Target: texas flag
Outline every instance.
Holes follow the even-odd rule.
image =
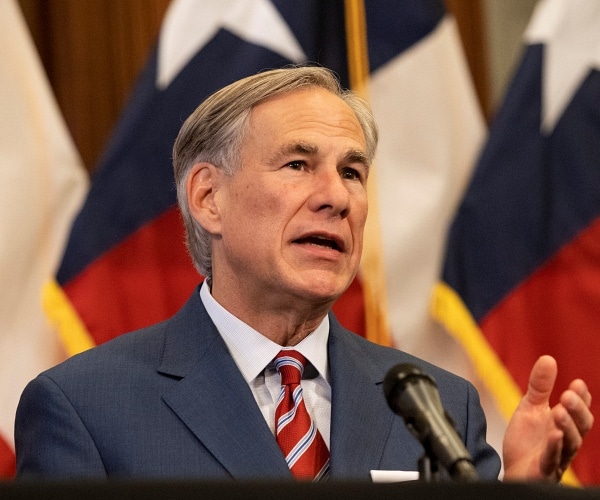
[[[54,97],[34,44],[16,0],[1,0],[0,6],[0,276],[0,479],[13,476],[15,468],[13,433],[15,412],[20,395],[26,384],[41,371],[65,359],[65,354],[61,340],[48,323],[42,308],[42,286],[56,274],[72,220],[80,207],[87,189],[87,176]]]
[[[600,3],[595,0],[546,0],[539,3],[525,35],[527,44],[519,67],[491,129],[471,182],[450,232],[442,283],[437,289],[433,308],[434,314],[454,335],[469,354],[476,372],[492,395],[504,418],[508,420],[526,387],[530,368],[541,354],[551,354],[558,360],[559,369],[557,388],[562,391],[573,378],[584,378],[593,393],[600,387],[600,343],[597,337],[600,325]],[[594,428],[588,436],[572,467],[576,477],[567,477],[570,482],[600,483],[600,429]],[[596,398],[591,409],[597,416],[600,406]]]

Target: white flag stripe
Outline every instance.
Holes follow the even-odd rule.
[[[431,289],[439,277],[447,229],[465,189],[475,160],[485,135],[486,129],[460,45],[456,25],[452,19],[446,18],[432,33],[373,74],[370,86],[371,103],[380,128],[381,138],[377,156],[378,188],[388,295],[389,317],[396,347],[413,352],[415,343],[426,326]]]
[[[489,426],[488,440],[499,452],[506,423],[499,414],[494,401],[478,379],[467,356],[457,342],[430,320],[429,309],[432,288],[439,278],[444,254],[447,230],[465,190],[487,132],[484,118],[477,100],[454,18],[446,17],[431,34],[375,72],[370,83],[370,99],[380,128],[381,138],[376,162],[384,261],[388,295],[388,314],[394,345],[471,380],[479,390]]]

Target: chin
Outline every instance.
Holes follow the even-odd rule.
[[[350,284],[350,282],[341,281],[337,279],[335,280],[324,280],[313,280],[305,283],[304,289],[306,294],[314,300],[322,303],[331,302],[332,304],[343,294]]]

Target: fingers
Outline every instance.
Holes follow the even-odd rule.
[[[554,358],[545,354],[539,358],[534,365],[531,372],[529,382],[528,389],[524,399],[529,403],[533,405],[547,405],[557,376],[557,364]]]
[[[563,471],[567,468],[581,446],[583,441],[583,437],[588,433],[594,423],[594,418],[590,410],[591,396],[585,383],[580,380],[575,380],[570,384],[569,389],[561,395],[559,404],[552,408],[552,414],[555,425],[563,434],[559,464],[559,470]]]
[[[576,379],[569,384],[569,389],[571,390],[580,396],[588,408],[591,406],[592,396],[586,385],[584,381],[580,379]]]
[[[576,380],[571,383],[568,390],[563,393],[560,398],[560,403],[555,407],[557,411],[555,419],[555,423],[565,434],[565,440],[569,441],[572,439],[575,444],[588,433],[594,423],[594,418],[590,410],[591,400],[592,398],[584,382],[580,380]],[[565,411],[558,411],[562,408]]]
[[[557,429],[561,431],[563,436],[560,448],[560,454],[556,463],[563,472],[566,469],[575,456],[581,445],[583,438],[578,429],[573,419],[565,407],[561,403],[552,409],[554,423]]]

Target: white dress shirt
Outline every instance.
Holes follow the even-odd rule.
[[[273,360],[282,347],[255,330],[225,309],[212,296],[206,279],[200,288],[200,297],[211,319],[216,326],[235,362],[249,386],[260,409],[273,434],[275,435],[275,414],[276,404],[281,388],[281,379],[274,366]],[[320,326],[293,348],[304,356],[310,363],[305,369],[302,382],[303,398],[308,411],[328,447],[330,443],[331,397],[328,366],[327,345],[329,330],[329,319],[326,315]]]

